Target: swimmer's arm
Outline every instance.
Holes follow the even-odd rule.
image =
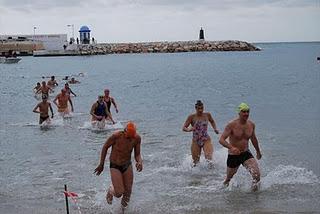
[[[116,110],[116,113],[118,113],[117,103],[116,105],[114,98],[111,98],[111,101],[114,106]]]
[[[57,95],[53,101],[53,102],[58,108],[58,105],[56,101],[57,101],[59,95]]]
[[[49,107],[52,115],[51,117],[52,119],[54,115],[53,110],[51,104],[52,103],[49,103]]]
[[[107,114],[107,118],[108,116],[109,118],[112,122],[114,125],[115,123],[115,122],[112,117],[111,113],[108,111],[107,106],[105,110]]]
[[[72,93],[76,98],[76,95],[70,88],[70,93]]]
[[[216,124],[213,118],[209,112],[208,114],[208,119],[210,123],[216,134],[219,134],[219,130],[217,129]]]
[[[192,121],[192,115],[189,115],[183,126],[182,130],[186,132],[190,132],[193,131],[193,127],[189,128],[188,128]]]
[[[55,91],[49,86],[48,87],[50,92],[51,90],[51,94],[52,93]]]
[[[225,127],[224,131],[221,136],[219,140],[219,143],[223,146],[229,149],[232,154],[236,155],[240,154],[240,150],[237,148],[233,146],[225,140],[231,135],[232,129],[232,124],[230,123]]]
[[[231,144],[226,141],[226,139],[230,136],[232,128],[231,130],[231,124],[229,123],[225,128],[219,140],[219,143],[226,148],[230,149],[232,148]]]
[[[69,95],[68,99],[71,106],[71,111],[73,112],[74,111],[73,104]]]
[[[97,117],[98,116],[94,114],[94,110],[96,109],[96,105],[98,104],[94,103],[91,108],[90,113],[93,117]]]
[[[254,147],[256,151],[258,161],[260,158],[261,160],[262,155],[260,150],[258,140],[255,134],[255,125],[253,125],[253,133],[250,139],[252,143],[252,144]]]
[[[134,148],[134,153],[136,164],[136,168],[138,172],[142,171],[143,167],[143,162],[141,154],[141,138],[142,137],[138,136],[137,142]]]
[[[114,144],[115,142],[115,134],[114,134],[108,138],[103,147],[101,153],[100,158],[100,162],[98,166],[94,171],[94,172],[96,175],[100,175],[104,168],[105,159],[107,154],[108,148]]]
[[[41,86],[38,90],[37,88],[36,94],[38,94],[42,89],[42,88]]]
[[[36,109],[40,108],[39,107],[39,104],[37,104],[37,105],[33,110],[34,113],[42,113]]]

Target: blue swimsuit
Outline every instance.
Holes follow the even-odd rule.
[[[95,115],[100,116],[104,116],[106,117],[107,115],[106,110],[106,106],[104,102],[102,103],[97,102],[98,104],[94,112]]]

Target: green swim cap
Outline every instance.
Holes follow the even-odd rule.
[[[248,105],[249,104],[243,103],[242,103],[238,106],[237,111],[239,113],[242,111],[249,111],[250,109]]]

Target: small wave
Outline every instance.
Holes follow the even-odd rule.
[[[287,166],[283,165],[279,165],[273,170],[267,174],[267,176],[262,179],[262,183],[264,188],[269,188],[275,185],[292,184],[312,184],[319,183],[319,179],[318,178],[313,172],[306,169],[290,165]]]
[[[306,169],[290,165],[287,166],[283,165],[279,165],[265,176],[261,177],[260,186],[260,190],[267,190],[275,186],[288,185],[296,185],[300,184],[304,185],[311,184],[319,184],[319,179],[313,172]],[[237,173],[231,181],[229,187],[227,187],[227,190],[232,191],[236,189],[246,191],[251,191],[251,176],[247,170],[242,167],[240,167]]]
[[[153,171],[150,175],[152,174],[156,174],[161,173],[159,174],[167,173],[171,173],[176,172],[174,173],[190,172],[193,174],[200,174],[204,175],[208,174],[212,174],[213,170],[214,172],[216,168],[213,160],[213,166],[214,167],[210,166],[212,163],[204,159],[205,158],[200,159],[200,162],[196,165],[198,166],[193,166],[192,156],[191,155],[187,155],[181,162],[177,162],[169,165],[162,166],[158,168],[153,170]]]
[[[83,126],[78,127],[79,129],[83,129],[95,131],[100,131],[113,130],[122,129],[124,128],[122,124],[120,123],[122,122],[117,122],[114,124],[108,124],[108,123],[104,126],[106,127],[93,126],[92,123],[87,121],[88,122],[85,122]]]
[[[40,129],[48,130],[49,129],[56,127],[63,126],[63,120],[59,119],[54,119],[56,120],[44,121],[40,126],[39,124]]]
[[[39,124],[39,123],[35,121],[34,122],[30,122],[24,123],[26,122],[14,123],[10,124],[11,126],[26,127],[43,127],[41,128],[51,127],[62,126],[64,125],[63,120],[62,118],[58,117],[56,118],[50,119],[50,122],[46,122],[46,121],[41,124]]]

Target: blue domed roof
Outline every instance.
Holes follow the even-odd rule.
[[[90,32],[90,29],[86,26],[82,26],[79,31],[80,32]]]

